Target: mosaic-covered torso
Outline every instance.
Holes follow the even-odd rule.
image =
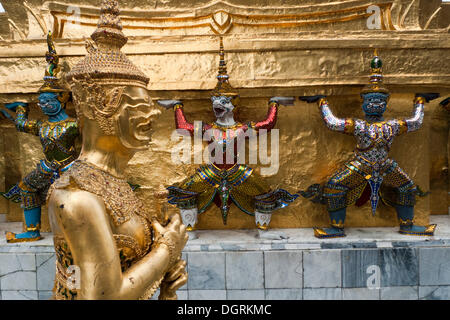
[[[357,143],[355,151],[355,155],[356,157],[367,161],[377,167],[383,164],[388,159],[388,155],[395,136],[398,135],[402,125],[399,120],[394,120],[371,123],[364,120],[355,120],[355,129],[354,133]]]
[[[19,131],[30,133],[39,136],[45,158],[44,162],[46,166],[53,170],[56,170],[72,162],[76,157],[76,151],[74,146],[75,140],[79,134],[78,125],[75,119],[69,118],[65,120],[56,122],[31,120],[28,120],[27,115],[27,109],[23,106],[18,107],[16,112],[17,116],[16,122],[16,126]]]
[[[41,123],[39,130],[39,135],[45,156],[47,161],[51,162],[55,160],[58,161],[63,161],[70,157],[75,157],[74,141],[78,135],[78,129],[77,122],[73,119],[68,119],[63,121],[55,123],[45,121]]]

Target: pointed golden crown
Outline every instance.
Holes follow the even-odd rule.
[[[223,39],[224,38],[220,37],[220,47],[219,54],[220,58],[219,63],[219,71],[217,77],[218,81],[216,87],[213,89],[212,96],[228,96],[237,97],[238,95],[237,91],[230,85],[229,80],[229,75],[227,74],[227,70],[226,66],[224,48],[223,43]]]
[[[47,35],[47,39],[48,51],[46,52],[46,56],[47,66],[45,70],[45,74],[43,79],[44,81],[43,85],[39,88],[39,93],[43,93],[47,92],[58,93],[68,91],[62,87],[60,83],[60,79],[57,77],[60,70],[59,61],[59,57],[56,51],[55,44],[54,46],[52,33],[50,30]]]
[[[361,94],[372,93],[378,93],[376,92],[382,93],[389,94],[389,90],[383,86],[383,82],[382,65],[382,61],[378,54],[376,48],[374,51],[374,56],[371,61],[370,68],[371,66],[371,72],[369,80],[369,84],[362,90]]]
[[[88,52],[85,58],[72,69],[67,75],[67,81],[71,82],[89,77],[97,82],[105,84],[119,84],[128,85],[132,84],[146,87],[150,79],[132,63],[121,50],[128,40],[122,31],[122,25],[119,15],[120,11],[118,1],[116,0],[102,0],[101,5],[101,13],[96,29],[91,37],[95,44],[87,41],[86,48]]]

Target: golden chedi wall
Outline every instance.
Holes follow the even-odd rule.
[[[442,66],[450,48],[449,25],[450,5],[437,0],[376,0],[334,1],[312,0],[298,1],[273,0],[185,1],[177,0],[157,1],[121,0],[123,31],[130,38],[125,50],[128,57],[150,77],[149,89],[152,99],[183,99],[188,120],[214,121],[208,92],[215,86],[218,60],[219,35],[223,35],[230,82],[241,94],[238,119],[244,121],[264,119],[267,111],[267,101],[272,96],[292,96],[326,94],[336,115],[343,117],[363,117],[359,92],[368,81],[370,60],[376,47],[384,64],[385,81],[392,94],[385,118],[410,117],[412,110],[412,100],[416,92],[438,92],[444,97],[450,95],[450,71]],[[6,13],[0,15],[0,104],[19,100],[35,102],[45,66],[46,32],[51,29],[56,38],[55,43],[62,60],[63,70],[67,72],[85,53],[84,43],[94,29],[99,13],[98,0],[47,1],[29,0],[1,0]],[[317,107],[296,100],[294,107],[280,107],[276,128],[280,130],[279,169],[277,173],[266,177],[271,186],[294,192],[316,182],[324,182],[329,175],[351,156],[355,141],[353,137],[331,132],[324,125]],[[448,114],[438,105],[439,99],[426,105],[424,125],[421,130],[396,138],[390,154],[422,189],[432,191],[430,196],[420,199],[416,207],[417,224],[426,224],[433,213],[444,214],[448,213]],[[173,110],[161,110],[162,114],[153,125],[154,131],[151,149],[137,154],[132,160],[127,173],[129,182],[140,184],[139,194],[156,213],[165,202],[165,187],[182,180],[194,172],[197,165],[174,165],[171,160],[171,151],[176,142],[169,140],[175,127]],[[0,190],[13,184],[33,168],[42,155],[38,138],[18,132],[7,120],[0,120]],[[292,205],[274,213],[271,224],[273,228],[324,226],[329,224],[325,206],[313,204],[299,197]],[[348,208],[347,226],[397,226],[396,216],[393,209],[381,204],[373,218],[369,206]],[[227,226],[223,226],[219,210],[214,207],[199,216],[198,228],[207,229],[236,228],[254,228],[254,219],[232,206]],[[0,199],[0,212],[6,212],[10,220],[21,220],[21,211],[17,206]],[[32,103],[30,119],[42,117],[35,103]],[[252,165],[259,170],[263,165]]]

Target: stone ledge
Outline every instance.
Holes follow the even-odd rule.
[[[438,225],[435,236],[431,237],[409,236],[398,234],[398,227],[368,228],[346,228],[347,237],[335,239],[315,239],[312,228],[286,229],[275,229],[286,234],[290,238],[282,240],[266,240],[257,238],[257,230],[197,230],[198,239],[189,240],[183,252],[214,251],[234,251],[307,250],[330,249],[343,249],[398,248],[450,246],[450,215],[435,215],[430,217],[430,222]],[[13,244],[7,244],[3,235],[5,231],[21,232],[21,223],[0,223],[0,252],[30,252],[31,247],[33,252],[38,252],[42,253],[49,252],[53,253],[53,241],[51,233],[42,233],[44,239],[36,242]]]
[[[261,250],[265,251],[276,250],[306,250],[329,249],[374,248],[400,248],[421,247],[450,246],[450,216],[443,215],[441,216],[430,216],[430,223],[434,223],[438,225],[435,236],[431,237],[424,237],[406,236],[398,233],[398,227],[390,228],[346,228],[347,237],[336,239],[318,239],[314,237],[312,228],[288,229],[277,229],[276,231],[284,232],[289,238],[284,240],[265,240],[257,238],[257,230],[197,230],[198,239],[189,240],[184,252],[207,251],[246,251]]]
[[[282,229],[291,238],[280,241],[256,239],[256,230],[236,230],[198,231],[199,237],[188,242],[183,255],[189,275],[188,283],[178,291],[180,300],[201,299],[257,299],[262,300],[339,299],[405,299],[450,299],[450,216],[432,216],[431,221],[439,225],[435,236],[428,238],[403,236],[397,233],[395,228],[348,228],[348,238],[320,240],[313,237],[312,229]],[[51,234],[45,234],[45,239],[34,243],[6,244],[4,238],[0,239],[0,297],[4,299],[48,299],[53,285],[55,257]],[[0,232],[7,230],[21,232],[21,223],[0,224]],[[381,279],[374,289],[369,288],[374,268],[378,270]]]

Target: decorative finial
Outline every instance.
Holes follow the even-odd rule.
[[[230,85],[229,80],[229,76],[227,70],[225,58],[225,54],[223,42],[223,37],[220,37],[219,58],[220,56],[219,63],[219,69],[217,77],[218,81],[216,86],[212,94],[214,96],[238,96],[238,94],[234,88]]]
[[[219,81],[223,82],[228,81],[229,77],[227,73],[227,71],[225,59],[225,55],[223,43],[223,37],[220,37],[220,45],[219,54],[220,58],[219,65],[219,72],[217,77]]]
[[[134,85],[146,87],[149,81],[148,77],[132,63],[120,49],[125,45],[128,39],[122,32],[122,25],[119,15],[120,11],[118,1],[116,0],[102,0],[101,5],[101,15],[97,24],[97,28],[91,36],[95,43],[89,42],[86,43],[87,55],[81,62],[74,66],[67,76],[67,81],[70,82],[74,79],[78,80],[82,80],[88,77],[95,80],[98,83],[128,85]]]
[[[128,39],[123,33],[122,30],[123,29],[121,21],[119,14],[120,14],[119,4],[117,0],[102,0],[101,5],[101,14],[97,26],[97,28],[91,36],[98,46],[106,45],[107,46],[119,46],[119,48],[123,47],[126,43]]]
[[[370,64],[371,72],[369,80],[369,84],[365,87],[361,93],[363,94],[373,92],[377,92],[389,94],[389,93],[388,89],[383,86],[382,61],[380,57],[378,55],[378,51],[376,47],[374,51],[374,56],[371,61]]]
[[[45,55],[47,63],[47,66],[45,70],[45,74],[43,79],[44,83],[39,90],[40,93],[47,92],[52,92],[57,93],[67,91],[61,87],[59,83],[59,79],[57,77],[60,70],[59,63],[59,57],[56,51],[56,48],[54,44],[53,39],[52,33],[50,30],[47,35],[47,40],[48,50]]]

